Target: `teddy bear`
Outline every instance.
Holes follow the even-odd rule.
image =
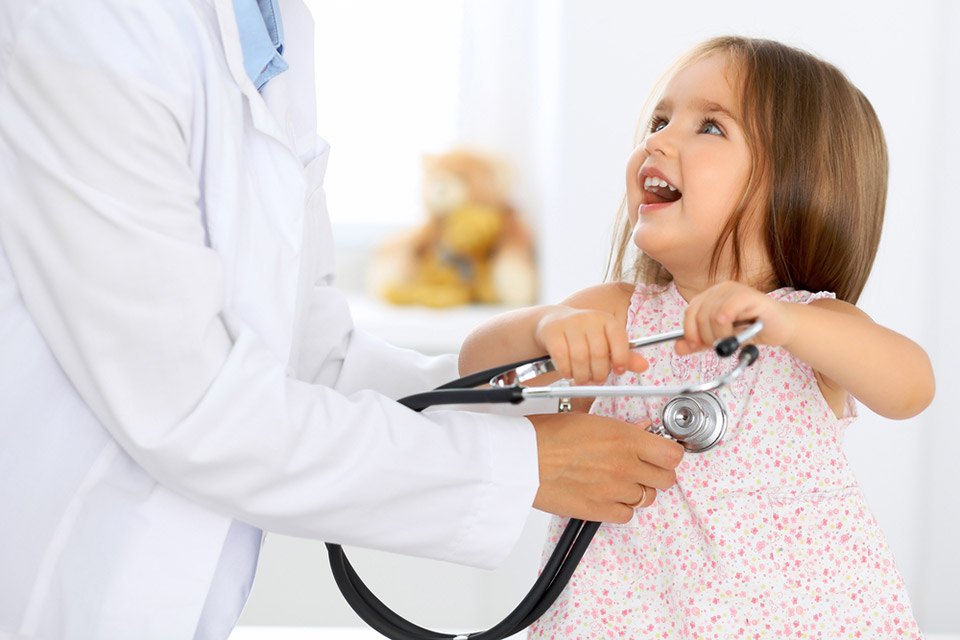
[[[426,155],[423,160],[422,197],[427,219],[422,225],[389,239],[376,251],[368,271],[368,283],[375,294],[394,304],[415,304],[440,308],[472,303],[487,303],[517,306],[533,304],[537,295],[533,246],[529,231],[508,202],[505,172],[493,157],[472,150],[456,149],[440,155]]]

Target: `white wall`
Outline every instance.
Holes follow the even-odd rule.
[[[891,161],[887,217],[879,255],[860,305],[877,320],[918,340],[933,357],[939,392],[934,405],[918,418],[902,422],[885,421],[863,409],[861,421],[847,434],[846,451],[894,551],[924,629],[959,631],[960,619],[960,494],[951,473],[954,451],[960,451],[960,432],[948,412],[960,383],[952,363],[960,353],[953,331],[960,311],[956,241],[960,234],[956,196],[960,134],[956,116],[960,70],[960,8],[948,0],[857,2],[814,0],[801,3],[775,3],[756,0],[644,2],[610,0],[551,2],[545,0],[536,7],[550,18],[529,25],[540,46],[515,41],[517,61],[498,96],[513,95],[529,122],[526,137],[497,136],[498,127],[487,116],[502,112],[477,103],[464,120],[478,141],[494,140],[523,159],[532,153],[525,196],[538,216],[544,301],[553,301],[598,280],[605,260],[611,220],[623,189],[623,168],[640,110],[652,83],[678,54],[706,37],[730,33],[777,39],[813,52],[840,66],[871,100],[885,128]],[[536,59],[533,52],[554,49],[560,64]],[[545,77],[550,94],[535,90]],[[504,23],[512,11],[500,4]]]
[[[954,194],[960,173],[958,115],[960,64],[960,7],[949,0],[847,2],[820,0],[786,4],[755,0],[644,2],[633,0],[475,0],[467,3],[465,38],[468,46],[462,82],[461,124],[465,141],[508,152],[517,164],[520,203],[538,229],[543,301],[553,301],[602,278],[611,225],[623,188],[623,169],[641,106],[655,79],[678,54],[707,36],[734,33],[778,39],[811,51],[839,65],[872,101],[885,128],[891,160],[887,221],[878,260],[860,305],[877,320],[918,340],[933,357],[939,393],[932,407],[916,419],[895,423],[864,412],[848,434],[845,448],[904,574],[921,626],[928,632],[960,632],[960,505],[952,461],[960,450],[960,428],[949,410],[960,389],[959,350],[954,332],[960,310],[955,242],[960,236],[960,217]],[[477,628],[490,624],[524,591],[535,570],[543,519],[535,514],[522,542],[506,567],[492,575],[417,561],[360,554],[377,592],[422,623]],[[332,589],[318,542],[286,540],[266,549],[265,562],[243,621],[249,624],[348,624],[357,622]],[[462,592],[467,602],[452,600]]]

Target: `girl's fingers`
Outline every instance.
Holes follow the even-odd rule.
[[[734,322],[743,317],[745,309],[751,304],[750,297],[741,290],[731,292],[718,301],[714,313],[714,318],[717,323],[726,326],[728,325],[732,328]]]
[[[575,316],[568,316],[542,323],[537,330],[537,343],[549,353],[560,376],[580,385],[591,383],[600,384],[605,382],[613,369],[620,375],[629,370],[639,372],[648,368],[648,363],[642,355],[631,351],[624,327],[609,314],[580,313]]]
[[[567,341],[568,349],[570,354],[571,374],[569,377],[573,379],[575,383],[579,385],[584,384],[589,381],[591,373],[590,366],[590,350],[586,339],[582,336],[573,336],[567,335]]]
[[[678,342],[678,346],[684,346],[688,353],[695,351],[699,348],[701,341],[699,327],[697,320],[697,313],[699,306],[695,298],[691,303],[684,315],[684,337],[682,341]]]
[[[726,296],[716,301],[711,310],[710,315],[712,330],[714,341],[711,346],[717,341],[730,336],[734,334],[733,325],[733,319],[735,315],[724,311],[725,305],[730,305],[730,297]]]
[[[676,341],[675,346],[675,350],[677,354],[682,355],[689,355],[697,350],[688,342],[686,338],[681,338]]]
[[[714,326],[708,311],[701,306],[696,316],[696,322],[699,335],[700,347],[708,347],[714,344],[716,337],[714,334]]]
[[[697,307],[691,306],[684,315],[684,337],[676,342],[675,347],[676,352],[681,355],[687,355],[695,352],[700,349],[702,344],[700,334],[700,330],[696,315]]]
[[[590,356],[589,361],[590,376],[588,382],[599,384],[606,380],[611,370],[611,346],[605,333],[597,333],[591,332],[587,334],[587,342]]]
[[[572,377],[572,368],[568,346],[564,335],[560,337],[545,341],[543,347],[549,354],[556,370],[562,378],[568,378]]]
[[[628,355],[627,364],[627,370],[637,373],[645,371],[649,366],[649,361],[639,353],[631,351]]]
[[[744,285],[727,282],[715,286],[703,292],[691,300],[684,316],[684,338],[676,342],[675,349],[678,354],[686,355],[702,349],[711,348],[717,341],[735,334],[734,323],[768,316],[774,313],[769,300],[764,294]],[[765,318],[764,332],[754,341],[763,341],[769,338],[774,321],[767,323]]]
[[[622,331],[615,323],[608,323],[605,327],[605,335],[609,345],[610,359],[610,366],[615,374],[620,375],[624,373],[630,368],[631,360],[631,353],[625,331]]]

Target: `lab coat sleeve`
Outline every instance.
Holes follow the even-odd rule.
[[[192,62],[198,40],[206,37],[190,16],[172,16],[144,3],[75,1],[38,5],[15,50],[2,52],[0,95],[0,161],[14,178],[0,196],[0,236],[25,303],[69,379],[123,449],[157,480],[200,504],[268,530],[490,567],[504,558],[522,527],[537,486],[535,435],[527,420],[459,412],[413,413],[374,389],[346,381],[359,379],[346,370],[342,389],[295,380],[253,329],[227,312],[223,261],[205,242],[198,180],[190,165],[192,118],[202,83]],[[421,366],[404,356],[405,366],[432,382],[450,369],[438,361]],[[350,336],[343,368],[363,354],[384,350]]]
[[[355,328],[348,344],[348,357],[344,359],[339,374],[336,388],[346,393],[362,388],[374,388],[393,398],[398,398],[432,389],[460,377],[457,355],[449,355],[428,357],[409,349],[398,348]],[[559,399],[553,398],[528,399],[519,404],[466,404],[446,405],[447,408],[507,416],[519,416],[557,412]]]

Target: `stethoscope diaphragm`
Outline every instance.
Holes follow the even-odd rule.
[[[706,392],[677,395],[667,402],[661,413],[661,430],[667,435],[682,444],[688,452],[697,453],[707,451],[720,442],[726,432],[727,422],[727,415],[720,400],[715,394]]]

